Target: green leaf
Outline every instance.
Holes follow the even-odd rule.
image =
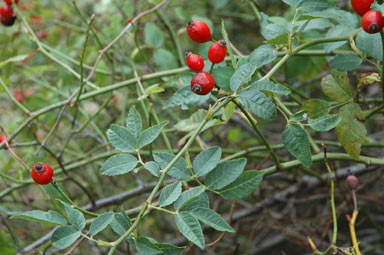
[[[245,159],[238,159],[240,160],[236,160],[226,161],[218,164],[216,168],[207,175],[205,181],[205,185],[211,189],[216,190],[221,189],[225,187],[235,181],[241,174],[243,172],[246,165],[247,160]]]
[[[174,204],[174,206],[175,210],[179,210],[183,208],[183,206],[193,200],[200,195],[205,191],[205,187],[203,186],[197,186],[199,187],[192,188],[183,192],[179,197]]]
[[[353,27],[345,25],[336,25],[329,30],[326,35],[326,38],[332,37],[343,36],[347,35],[353,32],[354,32],[355,29]],[[344,40],[344,41],[335,42],[325,43],[324,45],[324,49],[326,52],[330,52],[344,45],[348,42],[348,40]]]
[[[205,241],[201,226],[197,220],[188,212],[181,212],[177,214],[176,213],[175,220],[176,224],[180,232],[190,241],[198,246],[199,248],[204,249],[205,247]]]
[[[309,168],[312,164],[312,157],[311,153],[309,140],[308,135],[303,128],[296,124],[288,124],[285,130],[282,135],[284,145],[290,153],[302,163]]]
[[[262,27],[262,34],[267,41],[280,37],[281,38],[286,38],[286,37],[289,33],[289,31],[286,26],[284,26],[280,24],[267,24],[266,26]]]
[[[133,156],[129,154],[120,154],[113,156],[106,161],[103,165],[100,171],[101,174],[111,176],[129,173],[130,172],[136,167],[138,162],[136,158]]]
[[[330,106],[328,102],[323,100],[317,99],[309,99],[311,100],[307,100],[302,106],[302,109],[306,112],[310,118],[315,119],[324,116],[328,114],[330,110]]]
[[[128,116],[126,125],[128,130],[133,136],[136,140],[136,142],[139,138],[141,133],[142,127],[142,119],[139,113],[137,112],[135,107],[131,107]]]
[[[156,246],[162,250],[163,254],[164,255],[182,255],[180,254],[184,251],[185,247],[179,247],[169,244],[165,244],[157,243]]]
[[[238,99],[240,103],[244,108],[252,113],[257,117],[263,119],[270,120],[275,118],[276,116],[276,110],[275,106],[270,98],[269,98],[263,93],[255,89],[249,89],[245,91],[243,91],[238,95]]]
[[[257,81],[253,83],[250,85],[250,89],[255,89],[255,90],[271,92],[275,94],[288,95],[291,93],[290,89],[284,86],[270,81],[264,80],[262,81]]]
[[[176,201],[179,197],[182,191],[182,186],[180,181],[179,181],[172,184],[168,185],[162,189],[162,191],[160,195],[160,206],[164,207],[169,205]]]
[[[30,55],[26,54],[24,55],[20,55],[12,57],[0,62],[0,69],[4,67],[6,65],[13,62],[19,62],[24,60]]]
[[[112,212],[108,212],[98,216],[92,223],[90,226],[90,235],[93,236],[97,234],[106,228],[114,219],[114,213]]]
[[[215,80],[215,84],[221,88],[222,89],[229,92],[231,91],[230,82],[230,80],[235,71],[232,67],[228,66],[221,66],[213,69],[212,74]]]
[[[34,211],[29,211],[21,213],[11,216],[11,219],[22,219],[36,221],[46,223],[50,223],[58,225],[66,225],[67,222],[65,218],[58,213],[54,211],[51,211],[51,210],[47,212],[38,210],[32,210]]]
[[[322,79],[321,83],[321,87],[324,94],[329,98],[334,101],[342,103],[347,101],[351,99],[351,96],[348,91],[339,84],[332,75],[327,75]]]
[[[135,245],[136,243],[136,249],[141,253],[146,255],[163,254],[162,250],[159,248],[154,244],[148,238],[144,237],[138,237],[136,240]]]
[[[235,72],[232,76],[230,80],[230,87],[232,91],[236,92],[240,86],[250,81],[251,78],[257,69],[257,65],[255,62],[251,62],[242,66],[238,69]]]
[[[151,174],[157,177],[159,177],[160,173],[160,169],[159,165],[155,162],[151,161],[144,163],[144,168],[150,172]]]
[[[255,63],[257,68],[259,68],[273,61],[277,58],[278,54],[277,50],[271,45],[263,45],[254,50],[252,52],[249,56],[249,60],[252,64],[253,62]]]
[[[227,45],[230,45],[231,43],[228,36],[225,26],[224,20],[223,18],[221,23],[222,25],[222,29],[221,31],[224,39],[227,43]],[[228,53],[231,59],[232,64],[233,68],[235,65],[235,61],[233,53],[232,47],[227,47]],[[220,2],[225,2],[225,0],[221,0]]]
[[[334,128],[338,125],[341,120],[337,115],[328,115],[330,116],[325,116],[315,119],[309,119],[308,122],[313,130],[321,132],[326,132]]]
[[[353,53],[349,53],[345,54],[338,54],[329,62],[330,66],[339,70],[344,71],[350,71],[355,69],[360,66],[361,62],[362,64],[362,59],[357,55]]]
[[[117,213],[114,214],[114,218],[110,223],[110,225],[113,231],[120,236],[124,234],[131,226],[132,225],[130,219],[125,216],[121,214]]]
[[[190,211],[194,209],[195,208],[201,207],[205,208],[209,208],[209,200],[208,196],[206,192],[204,192],[202,193],[194,199],[186,204],[184,208],[186,211]]]
[[[236,181],[231,184],[223,189],[219,191],[220,195],[221,196],[225,199],[230,200],[236,200],[241,199],[248,196],[258,187],[261,182],[263,178],[263,174],[261,172],[257,171],[244,171],[239,177]]]
[[[86,224],[85,218],[83,214],[83,213],[78,210],[73,208],[68,204],[60,200],[59,200],[64,207],[66,213],[69,219],[71,224],[78,230],[83,230]]]
[[[54,247],[60,250],[62,250],[68,247],[76,241],[80,236],[80,231],[76,230],[74,227],[70,226],[62,226],[58,228],[57,228],[52,235],[51,240]]]
[[[207,208],[196,208],[191,211],[191,215],[199,220],[204,223],[219,231],[234,232],[234,229],[218,214],[212,210]]]
[[[290,5],[290,6],[295,8],[299,6],[302,1],[303,0],[283,0],[283,2],[289,5]]]
[[[138,146],[139,144],[139,148],[141,148],[151,143],[157,138],[164,126],[168,124],[168,122],[163,122],[163,123],[151,127],[143,131],[139,139]]]
[[[366,56],[375,58],[378,61],[382,61],[383,57],[383,53],[382,40],[380,33],[370,34],[362,30],[357,34],[356,41],[356,45],[359,50],[363,52]]]
[[[360,121],[356,120],[356,117],[361,111],[358,105],[354,103],[350,103],[340,108],[338,114],[341,119],[340,123],[337,125],[336,130],[339,142],[341,143],[345,150],[353,159],[358,160],[360,154],[361,148],[361,144],[366,140],[367,131],[364,125]]]
[[[135,137],[130,133],[129,129],[124,127],[113,124],[107,132],[108,139],[114,148],[123,152],[134,152],[137,145]]]
[[[184,180],[188,179],[191,175],[190,176],[190,172],[186,167],[186,163],[185,159],[181,157],[176,162],[172,168],[166,173],[171,176],[173,176],[172,177],[180,180]],[[157,152],[159,153],[154,153],[154,158],[157,164],[163,169],[169,164],[175,156],[169,153],[161,152]]]
[[[158,26],[153,23],[146,23],[145,27],[144,28],[144,39],[146,43],[156,48],[158,48],[162,46],[164,42],[164,35],[162,31]]]
[[[217,146],[215,146],[207,149],[197,155],[193,162],[193,168],[196,175],[200,177],[205,175],[207,174],[215,168],[219,162],[221,158],[222,152],[221,148]]]
[[[176,106],[180,106],[182,110],[187,110],[189,106],[199,106],[203,104],[209,99],[210,95],[211,94],[203,95],[205,96],[197,95],[192,92],[190,86],[187,86],[182,88],[175,93],[173,95],[170,99],[167,100],[163,107],[163,109],[165,109]]]
[[[336,6],[330,3],[326,0],[304,0],[303,2],[302,0],[299,6],[300,10],[304,12],[319,11],[325,10],[327,9],[336,8]]]
[[[169,51],[165,49],[161,48],[154,51],[154,61],[156,64],[160,69],[161,70],[167,70],[177,68],[177,61],[174,55]]]

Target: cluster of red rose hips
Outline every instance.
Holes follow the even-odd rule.
[[[0,19],[1,23],[5,26],[12,26],[15,22],[17,18],[16,14],[13,9],[12,6],[13,2],[16,4],[18,4],[19,0],[4,0],[5,4],[0,9]]]
[[[374,10],[371,9],[371,6],[374,1],[375,0],[351,0],[351,3],[353,8],[358,15],[362,16],[361,25],[365,32],[372,34],[380,32],[384,25],[384,19],[382,14],[380,11]]]
[[[202,71],[204,67],[204,61],[202,57],[198,55],[191,52],[186,52],[186,58],[187,66],[192,70],[198,72],[192,79],[191,84],[191,88],[193,92],[199,95],[205,95],[211,92],[215,84],[214,77],[210,73]],[[190,38],[195,42],[200,43],[204,43],[210,41],[214,41],[212,38],[210,29],[206,23],[200,20],[192,20],[188,22],[187,31]],[[212,63],[212,65],[219,63],[223,61],[226,55],[227,51],[226,45],[226,41],[220,40],[213,43],[210,47],[208,53],[208,58]]]
[[[45,163],[43,163],[39,162],[39,163],[34,164],[31,169],[31,176],[35,183],[42,185],[44,185],[49,184],[52,180],[54,172],[51,166]],[[7,135],[1,133],[0,138],[0,144],[4,142],[8,139]],[[12,141],[7,144],[12,145]]]

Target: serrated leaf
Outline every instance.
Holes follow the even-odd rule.
[[[304,12],[320,11],[333,8],[336,8],[336,6],[330,3],[326,0],[306,0],[301,2],[299,6],[300,10]]]
[[[290,89],[284,86],[270,81],[264,80],[262,81],[257,81],[253,83],[250,85],[250,89],[255,89],[255,90],[271,92],[275,94],[288,95],[291,93]]]
[[[212,72],[212,76],[213,76],[215,80],[215,84],[218,86],[222,89],[229,92],[231,91],[230,82],[230,80],[235,71],[232,67],[226,66],[219,66],[221,67],[214,68]]]
[[[232,76],[230,80],[230,87],[232,91],[236,92],[240,86],[250,81],[251,78],[257,69],[257,65],[255,62],[251,62],[242,66],[238,69],[235,72]]]
[[[327,33],[325,37],[327,38],[331,37],[344,36],[354,32],[355,29],[353,27],[345,25],[337,25],[333,27],[327,32]],[[325,43],[324,45],[324,49],[326,52],[330,52],[344,45],[348,42],[348,40],[344,40],[344,41],[335,42]]]
[[[113,221],[114,217],[114,213],[112,212],[108,212],[98,216],[92,223],[90,226],[90,235],[93,236],[97,234],[103,230]]]
[[[73,208],[68,204],[60,200],[59,200],[64,207],[66,213],[69,219],[71,224],[78,230],[80,230],[80,231],[84,229],[86,223],[85,218],[82,212]]]
[[[345,54],[338,54],[329,62],[330,66],[339,70],[344,71],[350,71],[355,69],[360,66],[361,62],[362,64],[362,59],[357,55],[353,53],[349,53]]]
[[[261,182],[263,178],[263,174],[261,172],[255,171],[244,171],[236,180],[236,181],[231,184],[223,189],[219,191],[220,195],[221,196],[225,199],[230,200],[236,200],[244,198],[248,196],[258,187]]]
[[[193,200],[200,195],[205,191],[205,187],[203,186],[197,186],[199,187],[192,188],[183,192],[179,197],[174,204],[174,206],[175,210],[179,210],[183,208],[186,204]]]
[[[289,31],[286,26],[284,26],[280,24],[267,24],[266,26],[262,27],[261,33],[267,41],[269,41],[278,37],[286,37],[289,33]]]
[[[129,112],[126,124],[127,128],[132,135],[133,135],[136,140],[137,141],[140,136],[142,128],[142,119],[139,113],[137,112],[135,107],[131,107]]]
[[[114,148],[123,152],[134,152],[136,147],[137,147],[137,143],[135,137],[130,133],[129,129],[124,127],[113,124],[107,132],[108,139]]]
[[[204,223],[219,231],[234,232],[234,229],[218,214],[210,209],[206,208],[196,208],[191,211],[191,215],[199,220]]]
[[[154,61],[161,71],[162,70],[167,70],[177,68],[177,61],[174,55],[169,51],[165,49],[161,48],[156,50],[155,51],[153,55]]]
[[[296,124],[288,124],[285,130],[282,135],[284,147],[297,159],[307,167],[311,167],[312,163],[312,157],[311,153],[309,140],[308,135],[303,128]]]
[[[201,207],[205,208],[209,208],[210,206],[210,204],[208,196],[206,192],[204,192],[202,193],[194,199],[186,204],[184,207],[184,208],[186,211],[190,211],[194,209],[195,208]]]
[[[139,144],[139,148],[141,148],[151,143],[157,138],[164,126],[168,124],[168,122],[163,122],[163,123],[151,127],[145,130],[144,130],[139,139],[138,146]]]
[[[58,228],[57,228],[52,235],[51,240],[54,247],[60,250],[62,250],[68,247],[76,241],[80,236],[80,232],[73,227],[71,226],[62,226]]]
[[[341,120],[337,115],[328,115],[330,116],[325,116],[315,119],[310,119],[308,120],[308,124],[310,125],[313,130],[321,132],[326,132],[334,128],[338,125]]]
[[[186,163],[185,159],[181,157],[176,162],[172,168],[167,172],[168,175],[173,176],[172,177],[180,180],[184,180],[188,179],[191,175],[190,176],[190,172],[186,167]],[[154,158],[157,164],[163,169],[168,165],[168,163],[172,161],[172,160],[175,156],[169,153],[161,152],[157,153],[154,153]]]
[[[146,23],[145,27],[144,28],[144,39],[146,43],[156,48],[158,48],[162,46],[164,42],[164,35],[162,31],[158,26],[153,23]]]
[[[157,243],[156,246],[162,250],[163,254],[164,255],[182,255],[180,254],[184,251],[185,247],[179,247],[169,244],[165,244]]]
[[[283,2],[289,5],[290,5],[290,6],[295,8],[299,6],[302,1],[303,0],[283,0]]]
[[[328,114],[330,110],[330,106],[328,102],[323,100],[317,99],[312,99],[308,100],[302,105],[302,109],[307,113],[310,118],[315,119],[324,116]]]
[[[101,174],[111,176],[129,173],[131,171],[136,167],[138,162],[136,158],[133,156],[129,154],[120,154],[113,156],[106,161],[103,165],[100,171]]]
[[[20,219],[36,221],[41,222],[54,224],[59,225],[66,225],[67,222],[65,218],[58,213],[54,211],[51,211],[51,210],[47,212],[38,210],[32,210],[34,211],[29,211],[21,213],[11,216],[11,219]]]
[[[263,93],[255,89],[249,89],[245,91],[243,91],[238,95],[238,99],[240,103],[244,108],[252,113],[257,117],[268,120],[274,119],[276,116],[276,110],[275,106],[270,98],[269,98]]]
[[[197,95],[191,91],[190,85],[182,88],[175,93],[174,92],[173,96],[166,101],[163,107],[163,109],[165,109],[176,106],[180,106],[182,110],[187,110],[189,106],[199,106],[205,103],[209,98],[210,94],[205,95],[201,96],[202,95]]]
[[[380,35],[380,33],[372,34],[366,33],[366,32],[362,30],[357,34],[356,39],[356,44],[357,48],[365,54],[365,56],[372,57],[376,59],[378,61],[382,61],[383,57],[383,52],[382,39]]]
[[[154,244],[148,238],[144,237],[138,237],[136,240],[135,245],[136,243],[136,249],[141,253],[146,255],[163,254],[162,250],[159,248]]]
[[[235,181],[241,174],[243,172],[246,165],[247,160],[245,159],[240,159],[238,160],[234,160],[222,162],[223,163],[218,164],[216,168],[207,175],[205,181],[205,185],[209,188],[215,190],[221,189],[225,187]]]
[[[116,213],[114,214],[114,218],[109,224],[114,232],[120,236],[124,234],[131,226],[132,225],[129,219],[129,218],[126,217],[118,213]]]
[[[193,162],[193,168],[196,175],[200,177],[205,175],[207,174],[215,168],[219,162],[221,158],[222,152],[221,148],[217,146],[206,149],[197,155]]]
[[[202,229],[198,221],[188,212],[181,212],[177,214],[176,213],[175,220],[176,224],[180,232],[190,241],[198,246],[199,248],[204,249],[205,247],[205,241],[204,236],[202,232]]]
[[[278,57],[278,53],[274,46],[268,45],[263,45],[257,48],[258,49],[253,50],[249,56],[249,61],[255,63],[257,68],[259,68],[273,61]]]
[[[351,99],[351,95],[338,83],[332,75],[327,75],[322,79],[321,83],[321,87],[323,92],[326,96],[332,100],[342,103],[347,101]]]
[[[151,161],[144,163],[144,168],[147,170],[153,175],[157,177],[159,177],[160,173],[160,166],[155,162]]]
[[[365,126],[361,122],[356,119],[356,115],[359,115],[360,109],[358,105],[354,103],[350,103],[340,108],[338,114],[341,119],[340,123],[337,125],[336,130],[338,137],[339,142],[340,142],[345,150],[353,159],[358,160],[360,155],[361,148],[361,144],[365,141],[367,133]]]
[[[182,185],[180,181],[179,181],[172,184],[168,185],[162,189],[162,191],[160,195],[160,206],[164,207],[169,205],[176,201],[179,197],[182,191]]]

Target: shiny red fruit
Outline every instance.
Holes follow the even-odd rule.
[[[370,10],[370,7],[374,0],[351,0],[352,7],[358,15],[363,16],[366,12]]]
[[[12,18],[6,18],[3,16],[0,17],[0,21],[3,25],[8,27],[13,25],[17,19],[17,17],[15,13],[10,17]]]
[[[356,190],[359,184],[358,178],[357,177],[353,175],[349,175],[346,180],[346,183],[349,189],[352,190]]]
[[[3,5],[0,9],[0,15],[6,19],[10,19],[14,13],[12,7],[8,5]]]
[[[4,0],[4,2],[8,5],[12,5],[13,3],[18,4],[19,0]]]
[[[188,22],[187,31],[187,32],[190,38],[195,42],[199,43],[203,43],[207,42],[211,40],[211,33],[209,28],[208,25],[204,22],[200,20],[191,20]]]
[[[372,34],[380,32],[380,31],[383,27],[384,23],[383,17],[381,12],[376,10],[369,10],[369,11],[365,13],[362,17],[361,24],[365,32]]]
[[[209,60],[213,63],[219,63],[223,61],[226,55],[227,51],[226,45],[227,45],[226,41],[222,40],[219,41],[214,43],[210,46],[208,53],[208,56]]]
[[[31,170],[31,176],[35,183],[42,185],[45,185],[50,183],[52,179],[53,175],[53,171],[51,167],[48,164],[44,163],[38,163],[34,164]]]
[[[215,82],[215,81],[212,75],[207,72],[199,72],[192,78],[191,83],[191,88],[194,93],[200,95],[205,95],[211,92],[214,86]]]
[[[8,139],[7,135],[3,134],[1,135],[0,136],[0,144],[7,140]],[[10,145],[13,143],[11,142],[7,143]]]
[[[186,52],[186,61],[187,65],[191,70],[199,72],[203,70],[204,66],[204,61],[202,57],[196,54],[194,54],[190,52]]]

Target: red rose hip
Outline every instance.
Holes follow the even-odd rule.
[[[31,176],[35,183],[42,185],[45,185],[50,183],[52,179],[53,175],[53,172],[52,167],[45,163],[37,163],[33,165],[31,171]]]
[[[207,42],[211,40],[211,33],[209,28],[208,25],[204,22],[200,20],[191,20],[188,22],[187,31],[187,32],[190,38],[195,42],[199,43],[203,43]]]
[[[8,5],[12,5],[13,3],[18,4],[19,0],[4,0],[4,2]]]
[[[206,72],[199,72],[192,78],[191,83],[191,88],[194,93],[200,95],[205,95],[211,92],[214,86],[215,82],[215,81],[212,75]]]
[[[208,53],[208,56],[209,60],[213,63],[219,63],[223,61],[226,55],[227,51],[226,45],[227,45],[226,41],[222,40],[219,41],[214,43],[210,46]]]
[[[203,70],[204,66],[204,61],[202,57],[196,54],[194,54],[190,52],[186,52],[186,61],[187,65],[191,70],[199,72]]]
[[[349,175],[346,180],[346,183],[349,189],[352,190],[356,190],[359,184],[358,178],[357,177],[353,175]]]
[[[4,142],[5,141],[7,141],[8,137],[6,136],[8,135],[2,134],[0,136],[0,144]],[[7,143],[10,145],[13,143],[11,142]]]
[[[384,23],[383,17],[381,12],[376,10],[369,10],[369,11],[365,13],[362,17],[361,24],[365,32],[372,34],[380,32],[380,31],[383,27]]]
[[[352,7],[357,14],[361,16],[363,16],[366,12],[370,10],[370,7],[374,0],[351,0]]]
[[[6,18],[3,16],[1,16],[0,21],[3,25],[8,27],[13,25],[17,19],[17,17],[15,13],[10,17],[12,18]]]
[[[2,18],[9,19],[13,16],[14,12],[13,13],[13,8],[11,6],[7,5],[3,5],[0,9],[0,16],[1,14]]]

